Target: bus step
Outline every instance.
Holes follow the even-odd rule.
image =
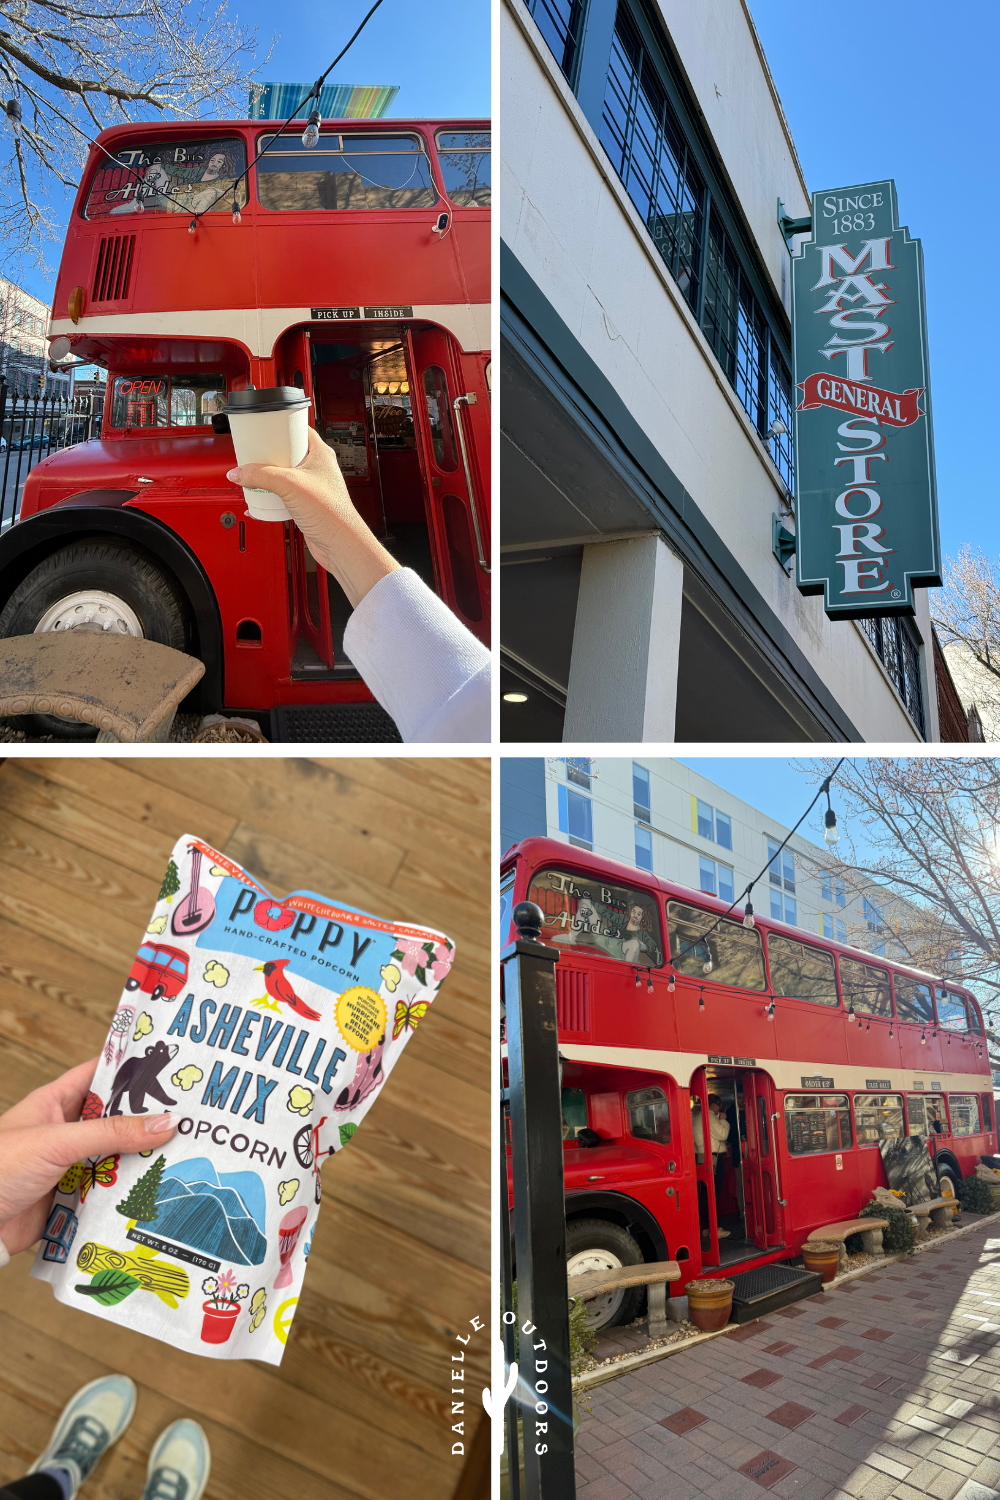
[[[372,743],[403,742],[393,719],[376,703],[357,703],[307,706],[279,706],[271,710],[271,740],[275,742],[323,743]]]
[[[821,1275],[801,1268],[768,1263],[732,1277],[735,1283],[732,1317],[737,1324],[743,1324],[774,1312],[787,1305],[820,1292],[823,1284]]]

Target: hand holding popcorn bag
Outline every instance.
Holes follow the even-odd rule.
[[[320,1170],[325,1159],[348,1144],[446,976],[455,955],[452,942],[430,929],[385,921],[306,891],[277,901],[237,865],[195,837],[183,836],[173,851],[147,933],[126,981],[82,1115],[141,1114],[168,1108],[178,1119],[177,1132],[161,1150],[78,1162],[61,1179],[31,1274],[50,1282],[59,1300],[201,1355],[280,1363],[301,1287],[321,1196]]]

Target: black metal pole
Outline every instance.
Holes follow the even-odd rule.
[[[575,1483],[567,1286],[561,1102],[554,969],[560,951],[540,942],[542,911],[532,903],[522,901],[512,912],[519,938],[503,950],[512,1163],[514,1240],[518,1297],[519,1357],[518,1395],[525,1461],[525,1500],[575,1500]],[[511,1468],[518,1463],[516,1450],[508,1455]]]

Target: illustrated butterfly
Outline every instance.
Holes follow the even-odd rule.
[[[423,1001],[418,1001],[408,1005],[400,999],[396,1004],[395,1016],[392,1035],[392,1039],[396,1040],[406,1029],[415,1030],[420,1021],[424,1018],[429,1007],[429,1002]]]
[[[97,1184],[108,1187],[116,1183],[120,1157],[116,1154],[75,1163],[69,1167],[58,1183],[58,1191],[69,1194],[74,1193],[79,1186],[81,1203],[85,1200],[90,1189]]]

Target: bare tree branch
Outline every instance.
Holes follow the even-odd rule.
[[[57,0],[0,0],[0,69],[6,90],[34,114],[29,126],[0,118],[7,149],[0,151],[0,209],[5,223],[6,270],[27,258],[43,264],[43,240],[54,238],[65,211],[65,195],[77,184],[91,138],[110,125],[164,115],[192,119],[245,115],[248,81],[256,70],[257,32],[228,19],[224,0]]]

